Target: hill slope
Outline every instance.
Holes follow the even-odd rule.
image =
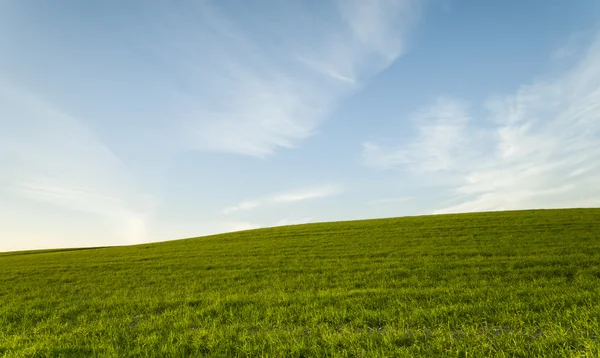
[[[600,209],[570,209],[446,215],[304,225],[257,230],[138,246],[46,252],[7,253],[0,255],[0,355],[13,356],[270,356],[293,357],[318,356],[503,356],[595,356],[600,356]]]

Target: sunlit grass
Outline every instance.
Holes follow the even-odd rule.
[[[154,356],[385,357],[443,356],[462,357],[600,357],[600,209],[572,209],[447,215],[305,225],[251,231],[148,245],[68,251],[0,254],[0,355],[11,357],[40,356]]]

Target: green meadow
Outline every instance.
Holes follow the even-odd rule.
[[[367,357],[600,357],[600,209],[565,209],[442,215],[312,224],[263,229],[159,243],[121,247],[0,253],[0,356],[17,357]]]

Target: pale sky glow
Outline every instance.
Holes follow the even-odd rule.
[[[537,208],[600,207],[600,3],[593,0],[473,3],[454,0],[293,1],[148,1],[0,0],[0,251],[25,249],[133,244],[296,223],[438,213]]]

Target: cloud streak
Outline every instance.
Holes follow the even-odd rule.
[[[425,123],[417,120],[418,138],[395,148],[385,148],[377,143],[367,142],[363,144],[363,159],[371,165],[386,168],[403,168],[420,175],[452,177],[446,182],[451,196],[450,204],[435,209],[437,213],[535,208],[600,206],[600,189],[597,184],[600,180],[600,41],[599,37],[588,48],[581,60],[569,71],[555,78],[521,86],[514,94],[489,99],[484,105],[489,116],[475,122],[464,106],[435,103],[424,112],[432,114]]]
[[[247,202],[242,202],[236,205],[223,209],[222,213],[225,214],[229,214],[234,213],[239,211],[243,211],[250,210],[259,206],[262,205],[262,201],[245,201]]]
[[[415,199],[411,197],[394,197],[392,198],[385,198],[373,200],[368,203],[371,204],[391,204],[404,203],[408,201]]]
[[[341,192],[341,188],[337,186],[324,186],[322,187],[318,187],[295,191],[290,192],[277,195],[268,200],[274,203],[290,203],[308,200],[312,199],[325,197],[337,194]]]
[[[245,201],[235,205],[226,208],[222,210],[222,214],[230,214],[242,211],[246,211],[267,205],[278,205],[294,203],[320,198],[322,198],[338,194],[342,192],[341,186],[329,185],[327,186],[323,186],[291,191],[270,196],[262,199],[250,201]]]
[[[276,221],[272,226],[276,227],[277,226],[286,226],[304,224],[311,223],[315,221],[314,218],[310,217],[305,217],[297,219],[290,218],[286,218]]]
[[[383,70],[403,53],[407,31],[415,20],[419,7],[418,2],[405,0],[377,0],[367,1],[336,1],[327,18],[320,18],[308,9],[298,5],[273,6],[270,21],[260,18],[253,18],[247,23],[232,23],[227,10],[212,2],[205,2],[193,8],[177,9],[170,7],[160,10],[167,14],[162,24],[154,29],[157,35],[149,39],[154,45],[156,56],[160,57],[182,76],[182,85],[176,92],[182,109],[174,115],[182,121],[181,134],[187,147],[204,151],[226,152],[261,157],[267,156],[279,148],[292,148],[317,131],[320,124],[342,99],[355,91],[373,75]]]
[[[446,98],[439,98],[434,104],[415,113],[411,119],[414,124],[418,129],[416,140],[399,148],[388,148],[374,142],[366,141],[362,143],[363,151],[363,161],[369,166],[387,169],[402,165],[409,165],[413,168],[436,171],[449,169],[460,154],[462,144],[467,140],[466,126],[470,119],[466,103],[457,100]]]

